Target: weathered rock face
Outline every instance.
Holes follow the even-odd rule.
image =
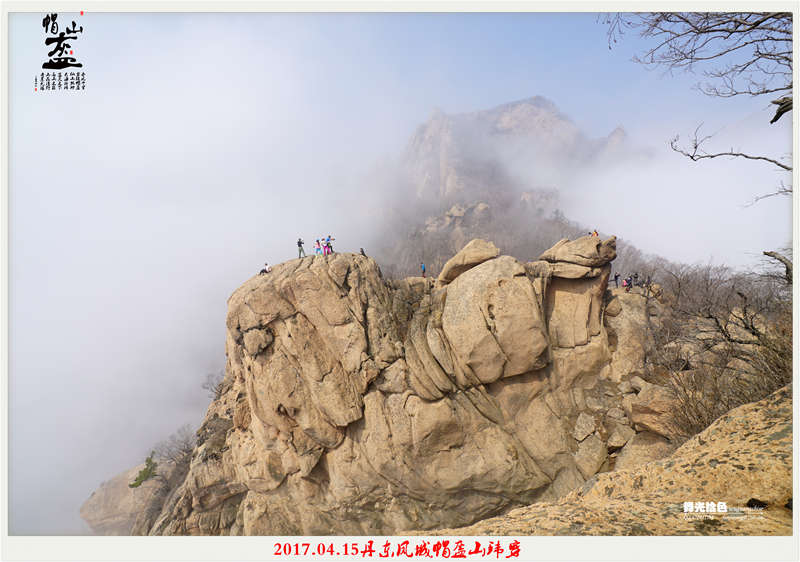
[[[141,486],[135,489],[129,487],[140,471],[146,467],[142,464],[116,476],[105,482],[101,486],[80,508],[79,514],[96,533],[111,535],[130,535],[134,526],[138,513],[147,506],[157,490],[157,482],[146,482]]]
[[[648,431],[644,431],[633,436],[629,439],[619,453],[614,467],[618,470],[629,469],[646,463],[665,458],[675,451],[676,448],[668,439],[658,434]]]
[[[579,265],[568,261],[521,263],[508,256],[496,256],[491,244],[476,240],[452,260],[462,269],[439,280],[416,278],[386,282],[372,259],[352,254],[307,257],[275,266],[270,274],[250,279],[229,298],[226,375],[219,398],[210,405],[185,482],[167,498],[158,518],[136,526],[133,532],[159,535],[180,534],[394,534],[408,530],[459,527],[536,501],[553,501],[581,485],[599,471],[608,471],[635,432],[623,406],[637,398],[628,375],[617,388],[603,315],[609,264]],[[613,237],[603,247],[613,249]]]
[[[625,378],[632,379],[645,372],[644,358],[645,354],[647,329],[646,324],[647,314],[658,314],[663,310],[663,306],[656,299],[651,299],[652,310],[648,312],[645,297],[641,294],[633,292],[628,293],[623,288],[614,288],[608,290],[604,296],[605,309],[604,320],[605,327],[609,338],[612,355],[611,372],[608,377],[617,382],[621,382]],[[637,391],[642,389],[637,387]]]
[[[500,250],[491,242],[488,243],[479,239],[471,241],[459,252],[445,264],[437,280],[442,283],[450,283],[461,274],[475,266],[494,258],[500,254]]]
[[[742,406],[727,413],[702,432],[685,443],[667,459],[650,462],[631,468],[598,475],[554,503],[540,503],[515,510],[506,515],[484,521],[466,528],[427,532],[426,534],[457,535],[652,535],[660,536],[693,535],[757,536],[793,534],[792,498],[793,494],[792,470],[793,410],[791,385],[759,402]],[[719,504],[724,502],[726,511],[720,513]],[[753,505],[763,505],[763,510],[752,510]]]
[[[586,236],[574,241],[563,239],[541,256],[540,260],[556,263],[565,262],[570,265],[574,264],[587,267],[597,267],[607,264],[616,257],[616,236],[603,241],[598,237]]]
[[[606,444],[594,434],[581,445],[569,434],[579,409],[573,389],[592,386],[611,359],[602,325],[602,301],[610,268],[601,262],[581,277],[545,261],[523,265],[481,241],[472,243],[455,260],[446,284],[418,278],[387,284],[373,259],[351,254],[307,257],[276,266],[269,275],[250,278],[229,300],[227,353],[229,358],[223,394],[211,404],[186,482],[153,526],[150,534],[391,534],[406,530],[461,526],[536,500],[555,500],[592,476],[606,462]]]

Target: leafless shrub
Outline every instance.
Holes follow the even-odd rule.
[[[191,424],[185,424],[179,428],[165,440],[158,443],[154,449],[156,457],[162,460],[162,464],[170,463],[176,467],[181,474],[187,470],[192,451],[194,450],[196,442],[196,433]]]
[[[617,257],[613,263],[613,271],[620,272],[622,280],[637,273],[639,274],[638,280],[642,285],[649,276],[653,282],[658,282],[662,272],[669,264],[668,260],[660,256],[653,254],[646,253],[633,245],[625,239],[617,239]]]
[[[393,281],[399,279],[397,272],[398,268],[397,265],[392,263],[385,266],[381,268],[381,273],[383,277],[386,281]]]
[[[646,348],[646,359],[652,375],[666,384],[673,396],[676,406],[671,416],[679,438],[689,438],[709,426],[713,421],[733,408],[762,399],[792,382],[792,332],[791,293],[786,290],[788,278],[737,271],[723,266],[673,264],[663,269],[664,306],[659,314],[647,317],[648,342]],[[787,267],[785,258],[781,262],[791,280],[791,261]]]
[[[217,373],[211,373],[207,374],[205,382],[202,384],[202,388],[208,391],[208,396],[213,399],[218,399],[220,395],[222,383],[225,375],[224,370]]]
[[[669,416],[679,438],[687,439],[703,430],[725,413],[739,406],[760,400],[791,382],[791,376],[787,378],[777,371],[757,371],[745,368],[735,368],[736,363],[743,366],[747,364],[737,362],[734,357],[730,364],[702,364],[693,370],[673,373],[667,386],[676,405]]]

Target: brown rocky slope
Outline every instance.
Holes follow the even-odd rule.
[[[542,535],[686,535],[751,536],[792,535],[793,403],[791,385],[759,402],[743,406],[731,411],[683,445],[670,458],[645,464],[633,469],[600,474],[556,502],[536,504],[515,510],[505,516],[489,519],[468,527],[424,534],[463,535],[508,535],[519,536]],[[725,512],[720,512],[720,502],[724,503]],[[703,503],[702,511],[698,511],[697,503]]]

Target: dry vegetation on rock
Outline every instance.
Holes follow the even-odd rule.
[[[733,270],[724,266],[702,265],[663,265],[660,269],[660,303],[656,305],[655,293],[645,289],[648,311],[646,315],[647,343],[647,373],[667,385],[674,400],[671,416],[676,438],[686,439],[700,432],[729,410],[763,398],[792,382],[792,313],[791,263],[785,258],[779,262],[785,273],[777,275],[774,266],[758,272]]]

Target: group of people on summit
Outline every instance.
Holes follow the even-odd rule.
[[[335,240],[331,235],[326,236],[321,239],[316,239],[314,246],[315,251],[315,255],[327,255],[333,253],[333,248],[331,242]],[[297,242],[298,252],[298,258],[303,257],[307,257],[303,247],[304,241],[300,237]]]
[[[315,250],[315,255],[328,255],[333,253],[333,248],[332,243],[335,239],[330,235],[327,236],[320,239],[316,239],[314,246]],[[305,243],[302,238],[298,238],[297,244],[298,252],[298,258],[307,257],[303,246]],[[263,275],[269,273],[272,269],[267,262],[264,267],[260,272],[259,275]],[[362,247],[359,250],[359,254],[365,257],[367,257]],[[424,264],[423,266],[423,277],[424,275]]]
[[[333,253],[332,243],[335,239],[330,235],[321,239],[316,239],[314,246],[315,251],[315,255],[328,255]],[[631,286],[639,286],[639,274],[637,272],[623,280],[622,287],[628,292]],[[303,246],[305,242],[299,237],[297,241],[298,253],[298,258],[307,257]],[[267,262],[264,266],[259,275],[268,274],[272,269]],[[615,287],[619,289],[619,283],[620,273],[616,272],[614,276]],[[424,262],[421,262],[421,275],[425,279],[427,270]],[[593,237],[599,237],[598,231],[594,230],[588,234]],[[649,275],[643,285],[648,287],[651,283]],[[360,247],[359,254],[366,257],[364,250]]]
[[[328,255],[333,253],[332,243],[335,239],[330,235],[321,239],[316,239],[314,246],[315,251],[315,255]],[[623,280],[623,288],[630,289],[631,284],[638,285],[638,272],[633,276]],[[298,258],[307,257],[303,246],[305,243],[302,238],[298,238],[297,242],[298,254]],[[266,262],[264,268],[261,270],[259,275],[263,275],[269,273],[272,269]],[[425,264],[421,261],[421,275],[425,279],[427,271]],[[621,275],[617,272],[614,277],[616,286],[619,287],[618,280]],[[600,237],[596,229],[588,234],[593,237]],[[360,255],[367,257],[362,247],[359,250]],[[648,277],[646,282],[649,286],[650,278]]]
[[[629,293],[631,286],[639,286],[639,276],[638,271],[631,276],[629,276],[622,281],[622,287]],[[615,286],[617,288],[619,288],[619,283],[620,273],[616,272],[614,276]],[[651,279],[648,275],[642,286],[647,287],[651,286]]]

